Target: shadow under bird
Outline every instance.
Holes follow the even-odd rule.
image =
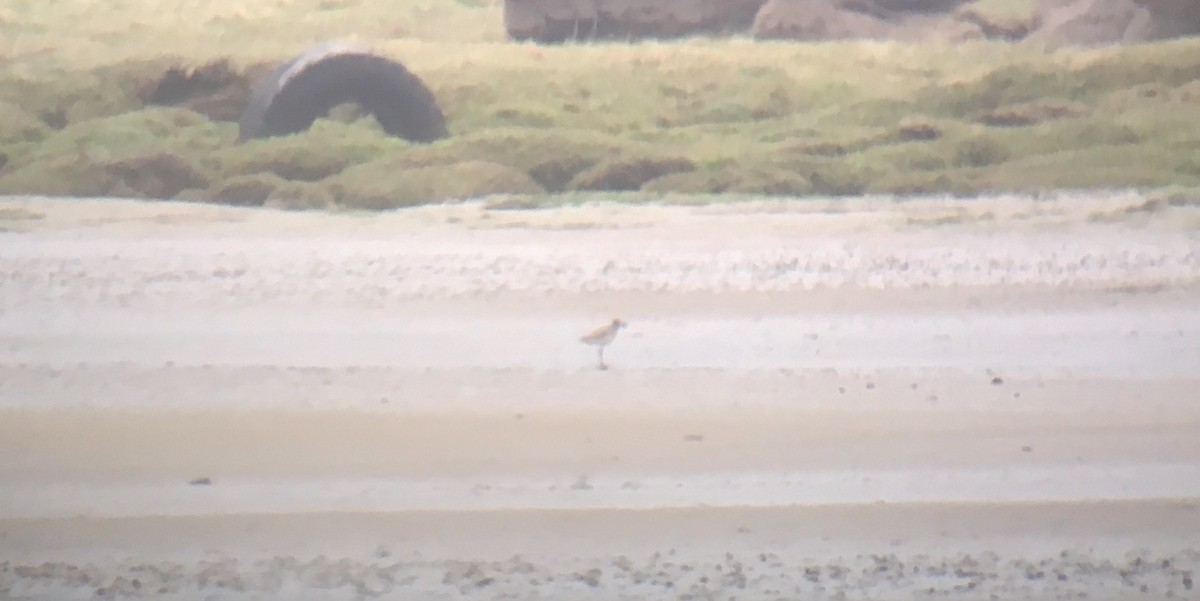
[[[605,347],[613,341],[621,329],[627,326],[627,323],[618,318],[614,318],[610,323],[595,330],[580,338],[580,342],[597,347],[598,357],[597,369],[601,370],[605,370],[609,367],[605,364],[603,355]]]

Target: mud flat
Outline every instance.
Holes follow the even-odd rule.
[[[572,206],[549,210],[507,210],[481,202],[376,215],[295,213],[111,200],[0,198],[0,578],[2,598],[322,599],[326,598],[741,599],[1136,599],[1193,598],[1200,562],[1200,210],[1155,204],[1136,194],[950,199],[760,202],[695,206]],[[578,336],[616,314],[631,323],[607,352],[612,369],[598,372]]]

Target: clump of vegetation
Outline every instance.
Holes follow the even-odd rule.
[[[327,186],[306,182],[286,182],[274,188],[264,203],[266,207],[288,210],[324,210],[336,208],[337,204]]]
[[[512,167],[492,162],[472,160],[450,164],[399,169],[395,167],[396,158],[402,163],[402,157],[385,157],[378,160],[349,169],[329,181],[331,193],[343,207],[359,209],[387,209],[428,203],[431,198],[447,201],[462,200],[497,194],[539,194],[545,191],[527,174]]]
[[[162,152],[127,157],[102,164],[106,171],[119,179],[118,189],[119,195],[143,198],[172,198],[183,190],[208,186],[209,178],[194,162],[180,155]]]
[[[346,124],[322,118],[306,134],[253,140],[238,144],[230,145],[208,154],[206,162],[215,170],[226,174],[247,175],[257,173],[272,173],[288,180],[304,182],[315,182],[339,173],[348,167],[368,162],[384,154],[406,148],[408,144],[401,139],[388,136],[378,127],[359,123]]]
[[[985,167],[1002,163],[1008,159],[1011,155],[1010,151],[993,136],[980,135],[958,142],[954,149],[953,164],[957,167]]]
[[[11,102],[5,101],[0,101],[0,140],[5,140],[15,144],[26,142],[37,142],[44,138],[50,131],[50,127],[29,111]]]
[[[567,188],[574,190],[602,190],[625,191],[640,190],[645,183],[669,174],[689,172],[695,170],[694,162],[682,157],[656,158],[626,158],[622,157],[604,160],[573,178]]]
[[[868,192],[973,194],[983,191],[1030,191],[1067,187],[1200,187],[1200,63],[1200,39],[1053,54],[1033,45],[975,41],[954,46],[864,42],[806,44],[725,39],[541,47],[504,41],[500,2],[449,3],[421,0],[397,5],[379,0],[306,0],[251,4],[209,0],[190,4],[190,12],[146,12],[134,3],[111,3],[102,8],[78,1],[17,4],[0,29],[10,39],[19,39],[0,74],[0,193],[138,196],[298,208],[346,207],[379,209],[502,194],[541,199],[574,192],[628,191],[654,198],[694,195],[854,195]],[[431,144],[414,144],[385,135],[369,115],[319,120],[307,133],[238,143],[234,112],[258,77],[318,40],[355,37],[403,63],[430,86],[446,116],[452,136]],[[1032,1],[978,0],[963,7],[981,27],[1020,29],[1032,18]],[[144,48],[156,48],[162,56],[146,57]]]
[[[288,186],[289,182],[272,173],[260,173],[251,175],[241,175],[228,178],[218,183],[209,190],[198,194],[189,190],[189,200],[205,199],[216,202],[241,206],[261,206],[278,191]]]
[[[551,128],[499,127],[465,134],[427,146],[412,147],[392,158],[394,168],[409,168],[451,164],[465,160],[475,160],[507,165],[525,172],[542,187],[549,191],[564,191],[576,176],[607,158],[632,155],[649,155],[655,151],[652,145],[595,131]]]
[[[1157,192],[1152,198],[1159,200],[1171,206],[1200,206],[1200,186],[1169,186]]]

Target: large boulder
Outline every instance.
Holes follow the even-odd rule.
[[[759,9],[766,0],[506,0],[504,8],[505,25],[511,39],[554,43],[595,39],[610,39],[623,40],[676,38],[701,34],[740,34],[748,31]]]
[[[962,4],[965,0],[859,0],[858,4],[873,5],[882,9],[912,13],[925,12],[943,12]]]
[[[993,37],[1012,39],[1024,35],[1027,31],[1019,25],[994,24],[982,12],[967,10],[969,0],[770,0],[760,9],[750,32],[757,38],[795,39],[800,40],[877,39],[916,41],[932,39],[953,40]]]
[[[1118,42],[1124,39],[1127,31],[1132,27],[1142,27],[1149,19],[1149,11],[1130,0],[1038,0],[1036,12],[1038,27],[1028,39],[1043,42],[1050,46],[1079,45],[1100,45]]]
[[[1028,37],[1053,47],[1073,45],[1092,46],[1153,41],[1200,34],[1200,4],[1195,0],[1037,0],[1036,20],[1040,26]]]
[[[865,11],[847,10],[836,0],[769,0],[758,13],[751,30],[755,38],[767,38],[809,40],[828,40],[862,38],[883,38],[889,35],[889,25],[881,15]]]
[[[1195,0],[1134,0],[1136,4],[1146,9],[1149,15],[1149,21],[1144,28],[1127,31],[1124,41],[1148,41],[1200,35],[1200,3]]]
[[[934,40],[953,41],[981,38],[1019,40],[1028,37],[1051,46],[1088,45],[1149,41],[1200,34],[1200,0],[1034,0],[1033,11],[1026,5],[964,0],[505,0],[505,24],[512,39],[554,43],[603,39],[628,41],[649,38],[674,38],[695,35],[733,35],[750,33],[756,37],[804,40],[881,39],[912,41]]]

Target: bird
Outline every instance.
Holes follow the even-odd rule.
[[[603,356],[604,348],[614,340],[620,329],[627,327],[627,323],[618,318],[613,318],[609,324],[598,328],[584,336],[580,338],[580,341],[589,345],[596,346],[598,351],[598,360],[597,369],[601,370],[605,370],[609,367],[605,364]]]

